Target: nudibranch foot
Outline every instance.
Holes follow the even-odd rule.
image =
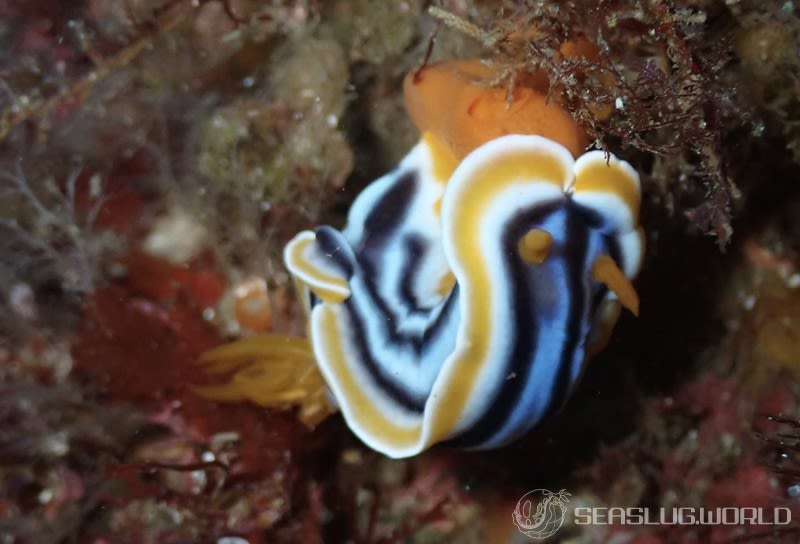
[[[191,387],[194,392],[211,400],[228,402],[249,401],[261,406],[281,409],[291,406],[299,406],[299,419],[307,426],[312,428],[337,410],[330,402],[324,381],[319,371],[308,340],[275,334],[265,334],[244,338],[205,352],[198,361],[209,374],[225,374],[234,372],[232,378],[225,384]]]

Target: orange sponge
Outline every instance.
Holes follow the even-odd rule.
[[[427,66],[407,76],[404,83],[405,106],[411,119],[422,133],[430,132],[447,145],[458,160],[479,146],[495,138],[509,134],[535,134],[551,139],[565,146],[576,156],[582,155],[587,143],[587,137],[568,112],[554,100],[548,100],[548,83],[546,73],[539,72],[519,83],[512,89],[510,98],[505,87],[486,86],[497,74],[497,70],[478,60],[448,61]],[[567,57],[581,56],[592,58],[596,56],[596,49],[590,43],[580,42],[566,42],[561,48],[561,54]]]

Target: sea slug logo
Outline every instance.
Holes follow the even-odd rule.
[[[566,511],[566,506],[571,495],[563,489],[557,492],[552,492],[545,489],[535,489],[522,496],[518,502],[512,516],[513,522],[520,532],[533,539],[538,540],[545,539],[553,535],[561,528]]]

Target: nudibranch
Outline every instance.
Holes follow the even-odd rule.
[[[630,280],[638,273],[643,253],[643,234],[638,225],[640,193],[639,176],[629,164],[601,151],[585,151],[586,137],[564,109],[546,98],[546,89],[517,86],[512,92],[484,85],[491,70],[476,60],[429,66],[407,77],[404,88],[407,110],[423,136],[396,169],[369,185],[354,201],[342,231],[326,226],[299,233],[286,246],[283,257],[308,312],[308,333],[314,358],[330,395],[354,433],[370,447],[391,457],[410,457],[440,442],[470,448],[494,448],[518,438],[562,405],[579,378],[587,356],[604,345],[623,306],[637,314],[639,301]],[[224,359],[224,351],[208,359]]]

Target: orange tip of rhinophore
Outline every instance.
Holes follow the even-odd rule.
[[[477,59],[445,62],[426,66],[408,75],[404,83],[405,108],[420,132],[429,132],[449,147],[459,160],[481,145],[498,137],[510,134],[540,135],[564,145],[575,156],[582,154],[587,144],[586,134],[556,100],[548,97],[549,84],[546,73],[540,71],[522,78],[510,89],[505,86],[487,86],[491,81],[499,79],[499,69]],[[561,50],[563,57],[597,57],[597,47],[585,41],[563,43]]]
[[[600,255],[595,261],[592,266],[592,277],[593,279],[606,285],[610,290],[616,294],[621,304],[636,316],[639,314],[639,298],[631,282],[624,274],[610,256],[606,255]]]

